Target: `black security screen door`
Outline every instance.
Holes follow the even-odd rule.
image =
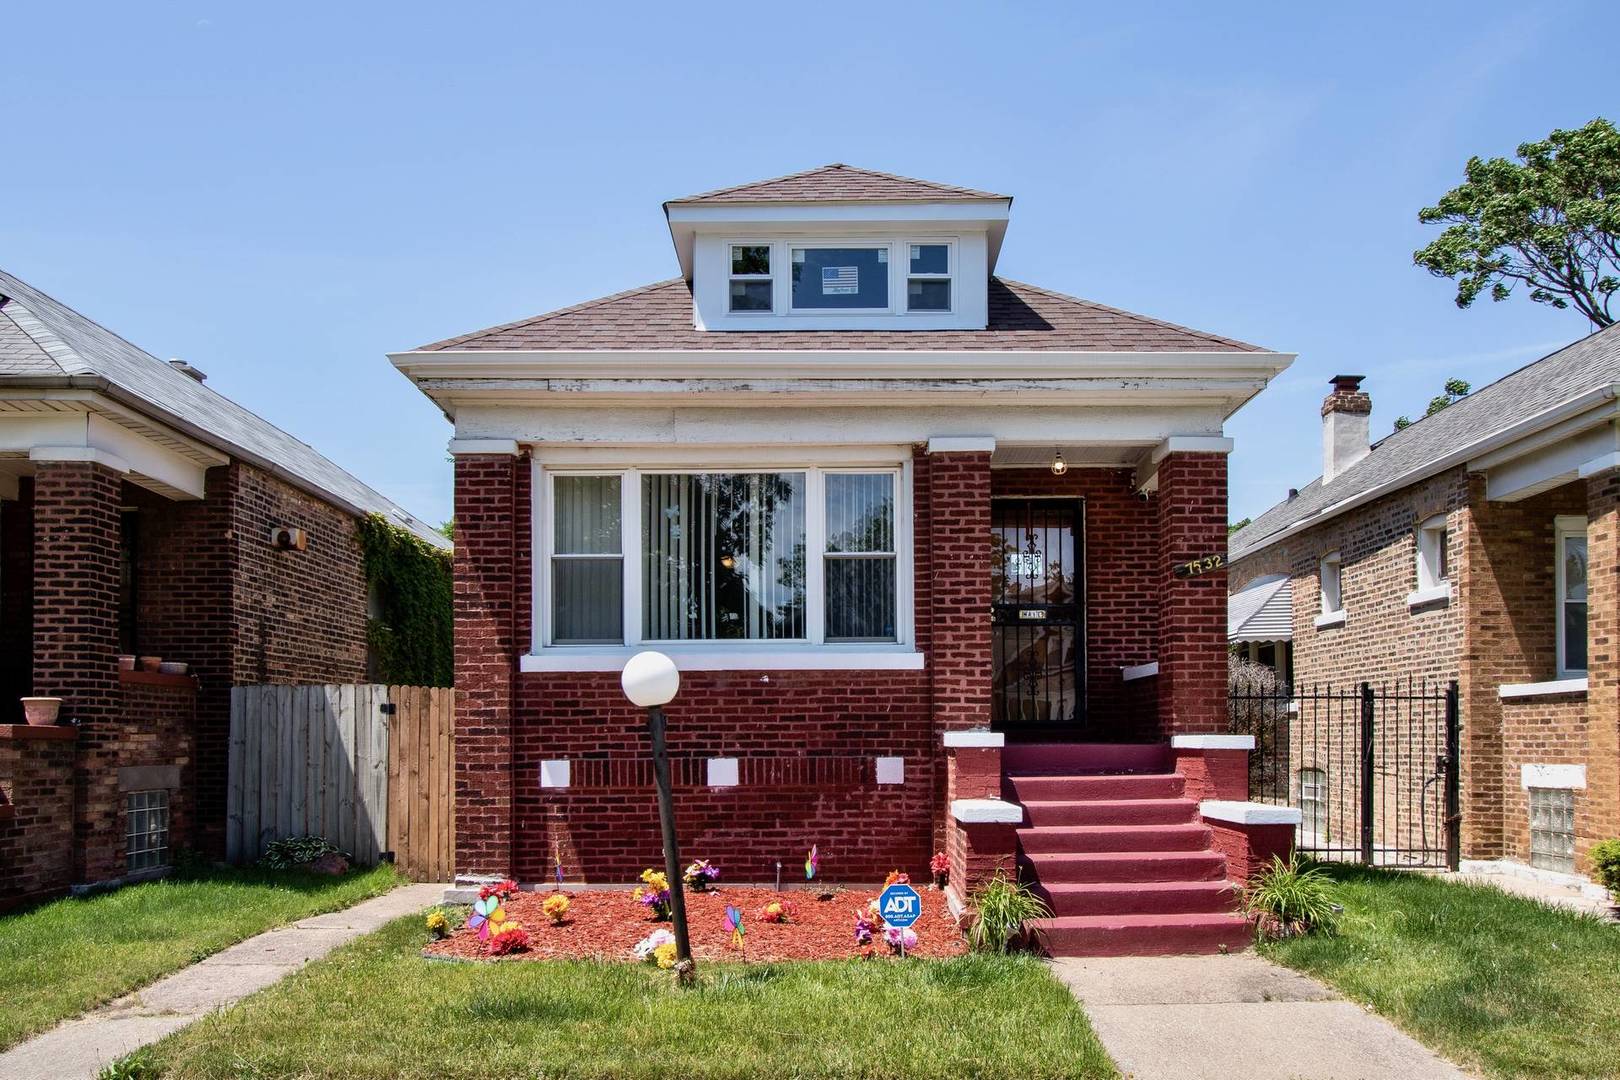
[[[997,730],[1024,735],[1077,736],[1083,719],[1084,697],[1082,653],[1084,638],[1082,503],[1067,499],[1008,499],[992,501],[992,721]]]

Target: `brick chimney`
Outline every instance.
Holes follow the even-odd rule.
[[[1368,455],[1370,451],[1369,424],[1372,404],[1368,394],[1359,390],[1364,375],[1338,375],[1331,379],[1333,389],[1323,402],[1321,409],[1323,420],[1323,483],[1327,484]]]

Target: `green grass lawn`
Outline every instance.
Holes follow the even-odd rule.
[[[520,1077],[1116,1077],[1116,1072],[1075,1001],[1039,961],[1024,956],[932,960],[701,965],[701,988],[682,990],[651,966],[585,962],[446,963],[420,957],[425,937],[420,916],[396,921],[227,1011],[206,1018],[155,1047],[165,1080],[204,1077],[470,1078],[484,1080]]]
[[[264,930],[311,915],[337,910],[392,889],[401,880],[392,866],[385,865],[335,878],[302,873],[212,869],[134,885],[82,899],[64,898],[0,919],[0,1049]]]
[[[1346,916],[1338,938],[1312,937],[1265,945],[1265,954],[1333,984],[1351,998],[1365,1003],[1450,1059],[1494,1077],[1620,1077],[1620,927],[1503,893],[1489,886],[1464,884],[1427,876],[1345,867],[1330,867]]]

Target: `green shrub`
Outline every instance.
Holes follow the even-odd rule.
[[[97,1080],[157,1080],[163,1073],[150,1048],[143,1048],[120,1058],[103,1067],[97,1074]]]
[[[1263,936],[1290,937],[1313,932],[1331,935],[1336,927],[1341,908],[1335,901],[1331,881],[1320,867],[1313,866],[1295,851],[1286,862],[1274,856],[1271,865],[1250,884],[1245,897],[1247,910],[1257,921],[1257,933]]]
[[[260,866],[273,870],[287,870],[307,864],[328,854],[340,854],[347,860],[351,858],[325,838],[313,836],[277,839],[268,845],[264,854],[258,861]]]
[[[1608,890],[1615,901],[1620,904],[1620,838],[1603,841],[1593,846],[1589,854],[1598,881]]]
[[[1014,941],[1020,939],[1025,921],[1050,916],[1050,908],[1023,883],[1007,879],[999,870],[994,878],[973,893],[971,901],[976,916],[968,932],[970,945],[977,951],[993,953],[1006,953]]]

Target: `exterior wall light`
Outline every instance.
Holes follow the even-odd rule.
[[[1060,449],[1054,449],[1054,458],[1050,467],[1051,473],[1055,476],[1064,476],[1068,470],[1068,466],[1063,457]]]

